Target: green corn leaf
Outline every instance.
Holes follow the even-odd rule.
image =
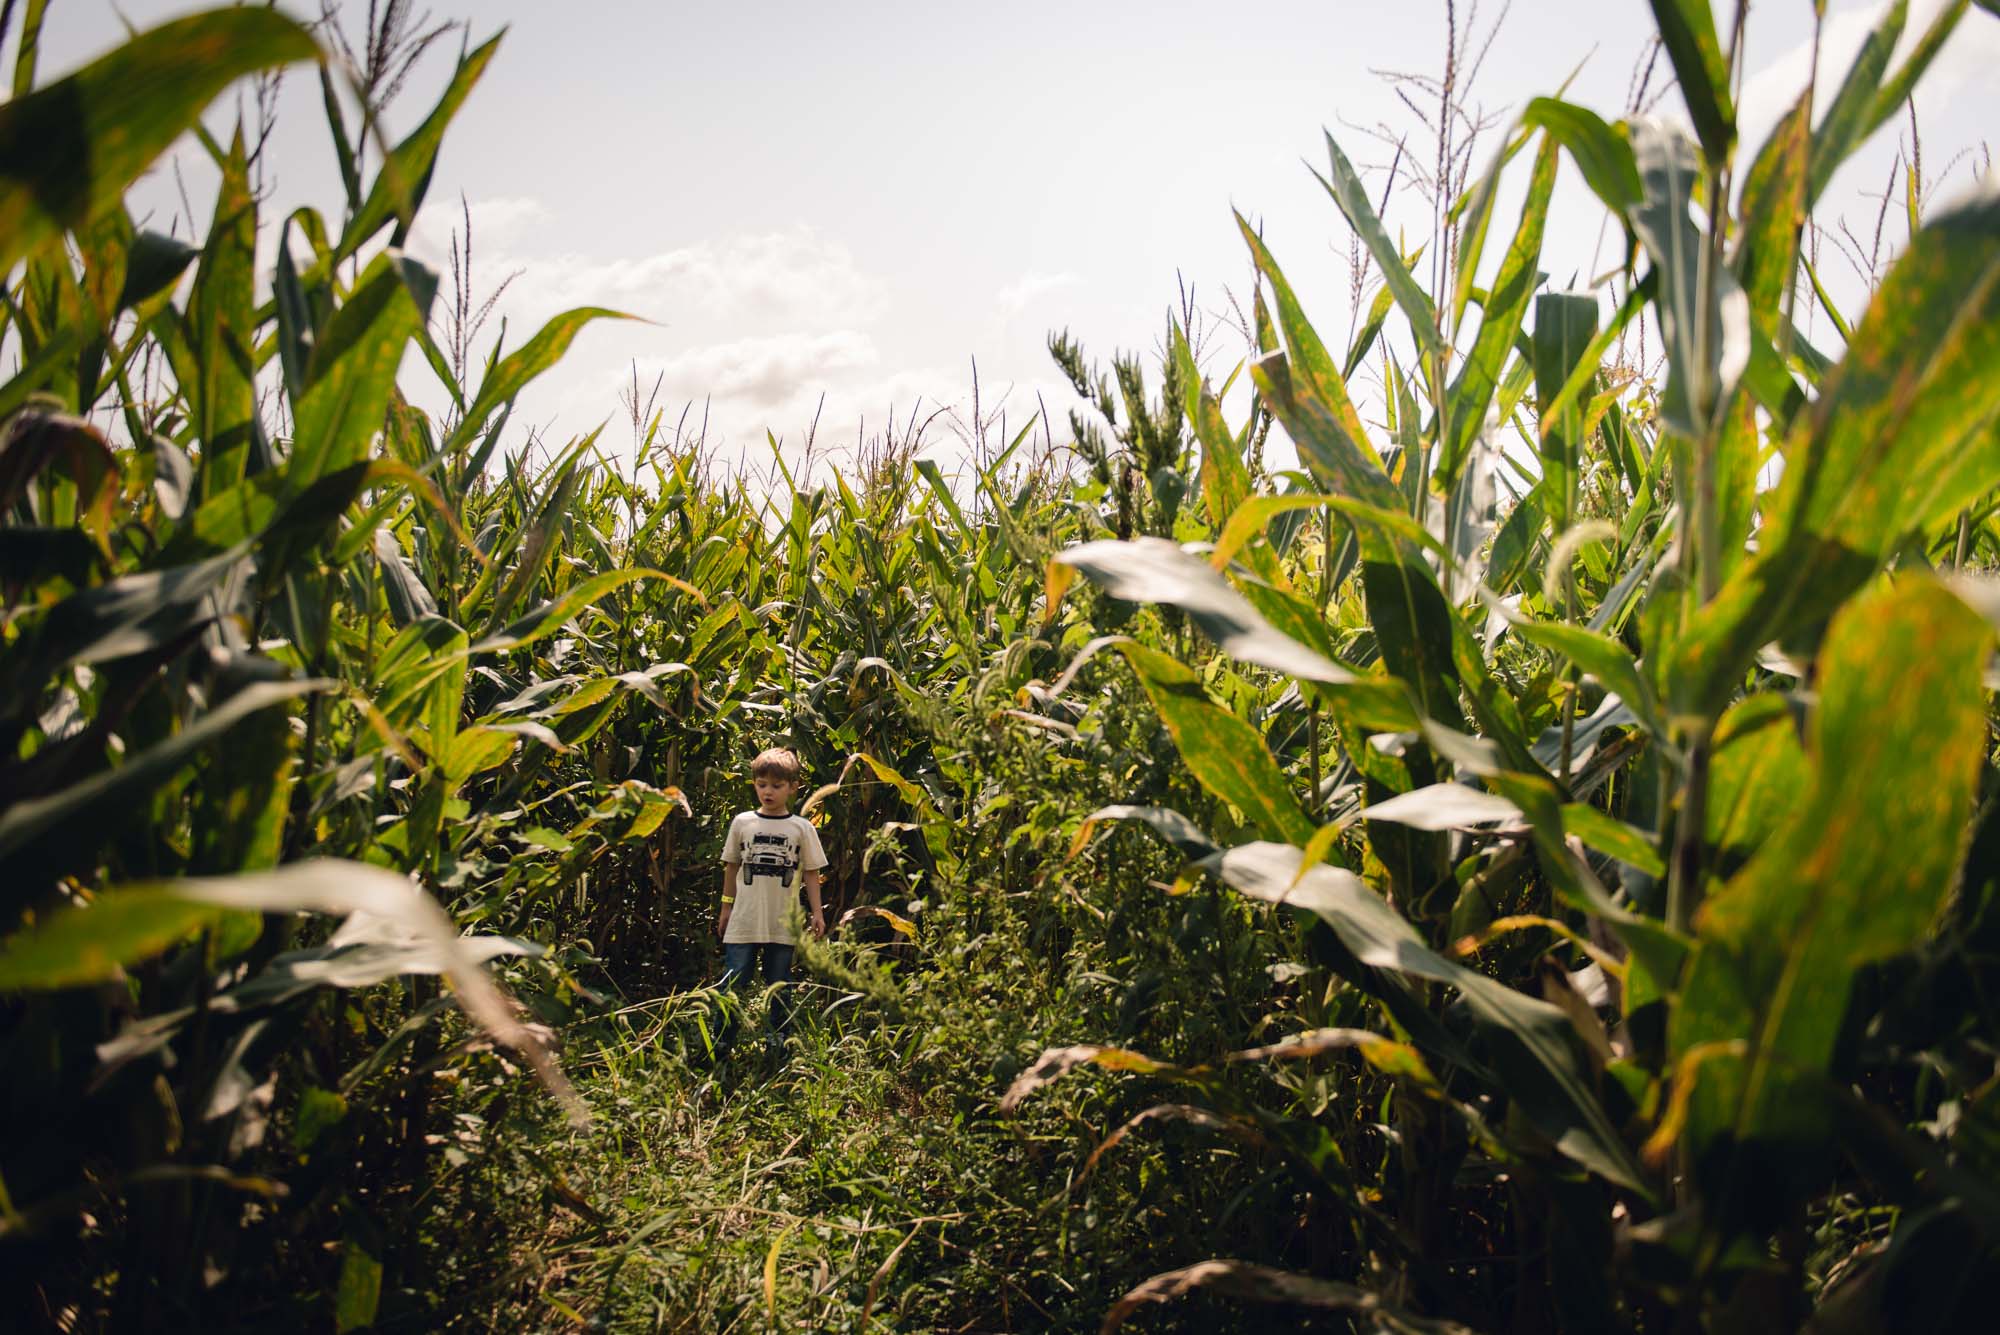
[[[436,600],[390,530],[383,527],[374,529],[373,550],[392,620],[399,626],[406,626],[423,619],[436,616],[439,610]]]
[[[205,561],[122,577],[74,593],[51,608],[0,657],[0,711],[32,707],[52,674],[72,664],[103,662],[154,651],[216,616],[214,598],[229,581],[244,577],[246,549],[239,546]]]
[[[1567,531],[1575,511],[1580,451],[1583,444],[1582,414],[1572,409],[1549,411],[1570,379],[1583,364],[1597,335],[1598,303],[1594,294],[1544,293],[1536,297],[1533,336],[1533,374],[1540,421],[1540,454],[1543,466],[1541,489],[1557,532]]]
[[[1861,46],[1812,137],[1804,205],[1809,212],[1817,202],[1838,170],[1874,127],[1873,114],[1881,89],[1881,81],[1907,20],[1908,0],[1894,0]]]
[[[444,617],[425,615],[402,627],[378,655],[373,670],[376,685],[375,698],[382,716],[401,733],[423,727],[426,748],[436,755],[456,733],[465,690],[468,637],[462,628]]]
[[[1791,701],[1779,694],[1767,692],[1749,696],[1730,707],[1717,727],[1710,768],[1710,783],[1705,822],[1708,879],[1716,885],[1732,876],[1785,825],[1810,786],[1811,773],[1799,734],[1799,721]]]
[[[1107,821],[1131,821],[1143,824],[1191,860],[1207,857],[1220,851],[1217,845],[1191,820],[1179,811],[1159,807],[1118,804],[1096,809],[1085,818],[1072,844],[1072,849],[1079,851],[1088,840],[1095,825]]]
[[[1183,413],[1201,448],[1200,473],[1202,497],[1212,525],[1219,529],[1250,494],[1252,484],[1239,444],[1224,419],[1218,398],[1211,393],[1196,363],[1184,329],[1175,324],[1173,354],[1179,365],[1184,392]]]
[[[419,208],[447,128],[497,52],[504,30],[462,58],[438,103],[418,128],[390,151],[364,203],[344,231],[335,255],[340,258],[351,256],[393,219],[399,223],[396,244],[402,243],[400,233]],[[338,107],[329,96],[329,106]]]
[[[29,0],[23,15],[23,28],[18,44],[12,83],[12,96],[18,99],[28,94],[33,88],[38,60],[40,32],[45,18],[48,0]]]
[[[1556,140],[1546,135],[1537,154],[1518,227],[1484,306],[1479,331],[1447,399],[1447,418],[1440,438],[1434,485],[1447,494],[1457,482],[1473,444],[1486,429],[1488,412],[1505,363],[1520,332],[1531,296],[1539,282],[1539,261],[1548,210],[1553,195],[1558,156]]]
[[[1239,226],[1277,302],[1287,350],[1283,355],[1265,354],[1252,363],[1252,375],[1262,397],[1291,436],[1319,485],[1383,516],[1399,514],[1405,502],[1369,442],[1345,385],[1266,246],[1239,216]],[[1364,594],[1386,665],[1413,690],[1424,714],[1454,727],[1460,722],[1452,646],[1455,618],[1412,535],[1377,520],[1356,523]],[[1260,346],[1273,350],[1277,338],[1260,293],[1257,304]]]
[[[1356,814],[1360,819],[1372,822],[1387,822],[1429,832],[1472,829],[1497,822],[1514,823],[1522,819],[1521,809],[1505,797],[1454,782],[1444,782],[1411,790],[1363,807]]]
[[[1462,212],[1459,249],[1455,258],[1449,336],[1455,337],[1470,301],[1497,200],[1499,183],[1505,169],[1526,145],[1530,136],[1524,131],[1511,134],[1472,191],[1457,202],[1454,210]],[[1346,372],[1350,377],[1359,360],[1352,357]]]
[[[1600,810],[1582,803],[1564,803],[1560,810],[1565,833],[1573,834],[1589,847],[1620,860],[1654,877],[1665,875],[1665,864],[1654,844],[1651,836]]]
[[[1266,621],[1214,568],[1164,539],[1148,537],[1131,541],[1101,540],[1066,549],[1053,559],[1076,568],[1114,596],[1128,601],[1171,604],[1185,611],[1194,624],[1234,658],[1293,676],[1334,685],[1348,685],[1361,680],[1356,673],[1283,633]]]
[[[1513,621],[1514,632],[1530,642],[1560,653],[1621,698],[1654,737],[1665,737],[1665,727],[1651,688],[1626,646],[1604,634],[1573,624],[1522,618]]]
[[[1813,781],[1790,820],[1697,914],[1698,948],[1671,1025],[1672,1050],[1682,1059],[1707,1045],[1742,1040],[1747,1052],[1714,1056],[1681,1078],[1695,1081],[1686,1134],[1705,1195],[1726,1200],[1759,1227],[1804,1188],[1828,1132],[1825,1103],[1809,1093],[1831,1059],[1857,969],[1918,946],[1951,895],[1988,737],[1980,672],[1992,645],[1992,629],[1942,585],[1915,575],[1857,598],[1833,620],[1820,660],[1819,695],[1807,742]]]
[[[304,374],[306,392],[297,404],[294,449],[285,471],[288,488],[295,493],[326,476],[363,461],[376,434],[382,430],[400,365],[411,338],[425,321],[438,279],[429,269],[393,250],[376,257],[317,341]]]
[[[363,201],[357,163],[330,68],[323,62],[318,71],[323,104],[334,146],[350,213],[358,215]]]
[[[1352,873],[1324,865],[1306,868],[1298,849],[1270,843],[1254,843],[1230,849],[1205,863],[1230,885],[1245,895],[1310,911],[1326,922],[1359,962],[1372,967],[1455,987],[1481,1025],[1499,1076],[1525,1116],[1563,1154],[1591,1170],[1642,1195],[1652,1195],[1646,1177],[1593,1093],[1593,1080],[1563,1011],[1436,954],[1389,904]]]
[[[1545,131],[1568,151],[1591,190],[1621,222],[1642,197],[1641,183],[1632,148],[1626,137],[1591,110],[1556,98],[1531,99],[1523,113],[1523,125]]]
[[[518,735],[510,730],[485,727],[472,727],[457,734],[445,748],[439,766],[447,781],[454,789],[472,776],[500,765],[510,757],[518,741]]]
[[[490,634],[471,646],[470,653],[477,654],[503,652],[523,647],[553,633],[584,609],[614,590],[640,580],[655,580],[673,583],[698,596],[697,591],[661,571],[641,568],[629,568],[601,573],[581,582],[567,591],[558,599],[540,606],[495,633]]]
[[[1418,344],[1426,353],[1437,354],[1445,350],[1435,307],[1407,269],[1400,248],[1389,237],[1368,198],[1364,184],[1330,133],[1325,135],[1330,161],[1330,178],[1316,175],[1369,251],[1382,274],[1387,288],[1407,319]]]
[[[123,310],[138,306],[172,287],[200,254],[200,249],[176,238],[152,231],[140,231],[133,238],[128,251],[124,280],[117,302],[117,308]]]
[[[1892,117],[1902,113],[1917,83],[1957,26],[1968,6],[1967,0],[1951,0],[1936,16],[1898,70],[1880,89],[1870,115],[1867,133],[1871,134]],[[1981,6],[1991,9],[1991,0],[1980,0]]]
[[[244,8],[219,10],[174,21],[137,36],[75,74],[0,106],[0,273],[69,228],[77,228],[120,201],[127,186],[192,125],[211,100],[237,78],[261,69],[316,57],[318,48],[303,27],[273,10]]]
[[[1240,810],[1251,828],[1301,847],[1311,840],[1317,827],[1303,811],[1256,728],[1211,701],[1196,674],[1177,660],[1125,638],[1114,643],[1130,664],[1168,730],[1188,770],[1205,789]]]
[[[587,478],[582,465],[586,447],[597,435],[596,431],[579,447],[572,449],[560,466],[542,504],[521,535],[521,549],[513,572],[486,609],[490,626],[497,626],[518,601],[527,595],[555,550],[558,535],[569,518],[569,508]],[[499,567],[490,567],[460,605],[461,615],[467,615],[482,604]]]
[[[1748,362],[1750,351],[1748,302],[1727,268],[1712,277],[1720,294],[1712,309],[1704,296],[1707,240],[1688,213],[1698,174],[1693,147],[1678,129],[1646,121],[1635,129],[1635,149],[1645,197],[1628,213],[1631,225],[1648,252],[1659,278],[1655,306],[1668,352],[1668,378],[1660,407],[1668,425],[1688,439],[1702,439],[1706,423]],[[1704,312],[1708,316],[1706,338],[1700,333]]]
[[[583,326],[597,319],[631,319],[635,317],[600,308],[576,308],[552,318],[525,346],[496,363],[483,379],[470,409],[441,448],[446,457],[454,456],[472,441],[489,418],[518,395],[521,389],[560,359]]]
[[[1371,444],[1344,381],[1266,245],[1239,213],[1236,220],[1261,275],[1265,278],[1278,305],[1287,353],[1282,364],[1287,384],[1282,397],[1293,412],[1289,421],[1281,411],[1280,417],[1298,445],[1305,462],[1326,487],[1388,510],[1398,508],[1398,493],[1383,468],[1380,455]],[[1266,357],[1252,363],[1252,373],[1262,391],[1277,369]],[[1267,354],[1276,349],[1275,338],[1260,337],[1259,345]],[[1270,392],[1264,396],[1277,408]],[[1269,321],[1260,319],[1260,331]]]
[[[494,1040],[522,1054],[580,1125],[587,1113],[541,1037],[517,1019],[502,994],[480,966],[497,955],[532,953],[532,949],[503,938],[465,939],[437,901],[407,877],[381,867],[332,859],[315,859],[245,874],[149,881],[118,888],[105,895],[177,902],[219,910],[273,914],[312,913],[339,915],[349,919],[330,941],[333,946],[377,947],[393,942],[391,969],[356,966],[353,981],[374,982],[395,972],[444,973],[461,1008]],[[96,929],[89,923],[62,923],[59,930],[66,941],[90,936]],[[97,906],[69,906],[57,918],[88,918]],[[156,930],[138,942],[156,948],[167,944]],[[130,906],[119,911],[127,918],[142,916],[147,911]],[[142,934],[121,932],[119,939],[129,943]],[[158,919],[169,919],[168,910],[155,910]],[[11,955],[15,940],[10,939],[4,958]]]
[[[186,316],[197,379],[183,388],[192,402],[196,437],[202,446],[197,486],[203,499],[218,494],[260,470],[264,460],[256,446],[262,430],[256,419],[253,300],[257,212],[249,181],[245,144],[240,130],[221,161],[222,176],[211,225],[188,301]]]
[[[1670,57],[1681,92],[1709,163],[1719,166],[1727,161],[1735,139],[1735,116],[1729,89],[1729,70],[1724,58],[1708,0],[1650,0],[1662,43]]]

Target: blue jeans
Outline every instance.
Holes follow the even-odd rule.
[[[790,1028],[793,1008],[789,993],[794,947],[786,943],[724,943],[724,972],[718,984],[718,990],[736,994],[722,1006],[723,1014],[716,1041],[717,1053],[727,1051],[734,1041],[753,968],[761,951],[762,957],[762,979],[767,985],[786,984],[772,994],[767,1015],[767,1042],[775,1047]]]

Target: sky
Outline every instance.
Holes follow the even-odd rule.
[[[1352,315],[1346,226],[1307,164],[1325,169],[1324,130],[1380,183],[1396,135],[1428,156],[1434,99],[1389,76],[1440,69],[1447,23],[1445,0],[1268,0],[1253,7],[1169,0],[1020,0],[1003,7],[890,2],[693,4],[638,0],[438,0],[435,20],[465,19],[473,43],[506,29],[498,56],[449,133],[410,250],[442,269],[453,229],[470,213],[476,297],[510,278],[484,338],[506,318],[512,347],[560,309],[601,304],[641,318],[589,327],[562,364],[525,393],[509,432],[557,445],[608,420],[607,446],[630,446],[621,395],[637,380],[674,422],[685,407],[723,457],[762,463],[767,429],[796,456],[815,417],[821,454],[941,408],[933,439],[947,453],[970,429],[975,362],[982,409],[1018,428],[1044,403],[1058,430],[1076,398],[1044,350],[1049,331],[1067,328],[1100,363],[1119,349],[1152,350],[1185,283],[1210,324],[1209,367],[1222,376],[1242,353],[1228,297],[1248,298],[1248,262],[1231,207],[1258,222],[1328,342],[1345,342]],[[1653,26],[1643,0],[1520,0],[1456,5],[1458,27],[1483,37],[1500,16],[1469,99],[1498,119],[1474,155],[1482,166],[1522,103],[1575,75],[1568,96],[1616,119]],[[1974,8],[1917,96],[1927,176],[1968,185],[1997,103],[1982,72],[2000,67],[2000,21]],[[1751,8],[1741,125],[1756,144],[1801,87],[1810,59],[1811,15],[1806,0],[1764,0]],[[336,214],[341,195],[315,77],[302,67],[281,88],[268,218],[303,202]],[[123,33],[202,6],[161,0],[53,0],[43,42],[43,81],[106,49]],[[1557,285],[1586,281],[1621,258],[1585,188],[1566,164],[1542,262]],[[162,228],[187,199],[204,223],[215,177],[199,148],[186,143],[133,192],[134,209]],[[1829,191],[1830,208],[1870,242],[1882,183],[1909,127],[1890,124]],[[426,115],[459,50],[456,33],[431,49],[386,117],[394,140]],[[1833,3],[1822,62],[1839,72],[1884,5]],[[1413,240],[1428,233],[1429,205],[1408,187],[1393,196],[1387,216]],[[1831,251],[1821,267],[1857,309],[1863,280]],[[1914,0],[1906,47],[1943,0]],[[419,404],[439,401],[414,362],[405,383]],[[240,102],[225,97],[206,119],[225,133]],[[1502,194],[1496,229],[1511,229],[1519,192]],[[351,32],[367,5],[343,5]],[[1675,93],[1654,110],[1680,115]]]

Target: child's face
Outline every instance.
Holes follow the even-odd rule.
[[[769,811],[787,810],[798,788],[797,782],[784,780],[775,776],[761,775],[753,780],[760,807]]]

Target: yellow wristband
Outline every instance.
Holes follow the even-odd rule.
[[[726,897],[721,900],[721,904],[726,907],[733,904],[735,901],[735,897]]]

